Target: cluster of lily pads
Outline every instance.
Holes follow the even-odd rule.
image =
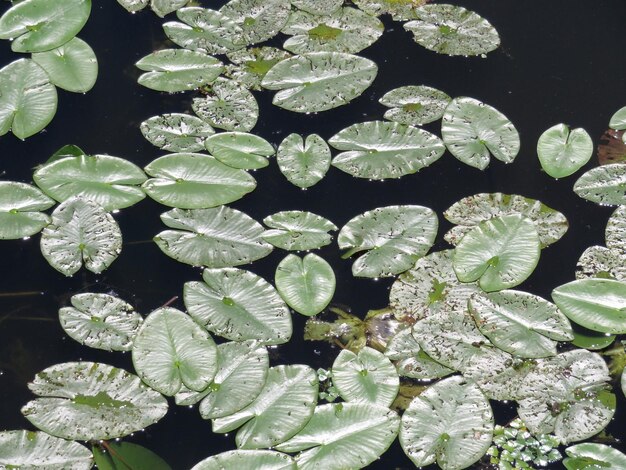
[[[295,112],[322,112],[356,99],[376,78],[377,65],[355,54],[373,43],[384,32],[378,15],[387,14],[404,23],[420,45],[447,55],[482,55],[500,45],[496,30],[476,13],[451,5],[422,5],[420,1],[354,0],[354,6],[335,0],[232,0],[219,10],[186,6],[186,1],[151,1],[151,8],[161,16],[176,10],[178,20],[163,24],[166,35],[182,48],[157,51],[138,61],[141,85],[163,92],[197,91],[192,106],[195,115],[175,113],[151,117],[140,125],[146,139],[169,153],[140,168],[126,159],[105,155],[88,155],[76,146],[65,146],[33,172],[33,184],[0,182],[0,239],[16,239],[41,233],[41,251],[52,267],[69,277],[84,267],[99,274],[119,257],[123,238],[113,214],[149,197],[171,209],[160,216],[167,228],[153,239],[164,253],[183,263],[204,267],[202,281],[188,281],[182,289],[186,312],[165,305],[143,317],[121,298],[99,293],[76,294],[58,316],[67,335],[86,346],[113,351],[131,351],[135,374],[105,364],[80,361],[54,365],[39,373],[29,387],[37,397],[24,406],[21,413],[41,431],[0,431],[0,465],[87,468],[139,452],[131,445],[108,443],[159,421],[167,413],[169,396],[180,406],[195,405],[217,434],[236,431],[237,450],[211,456],[194,466],[195,470],[221,468],[361,468],[378,459],[398,436],[405,453],[418,467],[434,463],[445,469],[464,469],[508,443],[501,439],[489,400],[515,401],[524,427],[522,447],[512,459],[541,465],[557,458],[553,447],[590,439],[608,425],[617,406],[605,360],[598,352],[626,330],[625,164],[604,165],[584,173],[573,186],[579,196],[617,208],[607,223],[606,247],[591,247],[581,256],[576,280],[553,289],[552,301],[513,288],[525,281],[538,265],[541,250],[558,241],[569,227],[564,215],[534,199],[500,193],[471,195],[452,205],[443,216],[455,226],[443,237],[455,248],[428,254],[438,234],[438,214],[420,205],[378,207],[354,217],[340,229],[327,218],[305,211],[283,211],[264,218],[264,227],[248,215],[225,205],[252,193],[257,183],[249,171],[268,167],[272,155],[288,181],[304,189],[321,181],[331,165],[356,177],[380,180],[416,173],[448,152],[471,167],[486,169],[492,157],[510,164],[519,152],[520,140],[514,125],[498,110],[472,97],[455,97],[422,84],[389,91],[379,101],[389,109],[382,120],[353,124],[326,141],[317,135],[289,135],[278,147],[251,132],[260,112],[252,90],[277,90],[273,104]],[[389,308],[360,321],[330,307],[336,281],[332,267],[318,254],[288,254],[277,266],[273,284],[241,266],[267,256],[274,249],[307,252],[329,244],[338,229],[337,243],[348,258],[358,254],[351,271],[360,278],[397,277],[390,291]],[[572,175],[588,162],[594,149],[587,132],[560,124],[544,132],[536,146],[541,166],[555,179]],[[301,364],[271,365],[267,349],[289,341],[293,333],[290,309],[307,317],[308,338],[330,339],[344,347],[327,372]],[[567,447],[567,469],[598,465],[624,466],[625,455],[597,442]],[[383,317],[391,327],[373,343],[356,339]],[[270,46],[250,47],[281,34],[290,35],[281,49]],[[613,130],[626,129],[625,107],[610,120]],[[149,5],[147,0],[118,1],[132,12]],[[441,138],[419,127],[441,119]],[[583,336],[572,329],[572,322],[592,330]],[[75,441],[104,441],[90,450]],[[8,11],[33,4],[38,0],[23,0]],[[332,324],[318,315],[339,314]],[[399,397],[409,397],[407,406],[399,406]],[[41,29],[55,23],[45,16]],[[213,55],[226,55],[227,65]]]

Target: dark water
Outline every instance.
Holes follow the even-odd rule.
[[[573,279],[577,257],[590,245],[604,243],[603,231],[611,209],[581,200],[571,190],[575,177],[556,181],[541,172],[535,152],[536,140],[543,130],[559,122],[586,129],[597,143],[614,111],[626,104],[626,4],[621,0],[553,0],[547,1],[469,0],[455,2],[481,13],[497,27],[504,45],[485,59],[444,57],[420,48],[398,23],[388,22],[385,36],[362,54],[378,62],[381,72],[372,87],[348,106],[317,115],[297,115],[271,106],[271,93],[256,93],[262,113],[255,132],[277,145],[288,133],[318,133],[325,139],[354,122],[383,118],[384,108],[376,102],[386,91],[399,86],[424,84],[440,88],[452,96],[473,96],[503,111],[519,129],[523,149],[512,166],[495,161],[483,172],[465,166],[448,154],[424,171],[395,181],[377,182],[355,179],[334,168],[315,186],[305,192],[286,182],[274,164],[256,173],[258,190],[232,205],[259,220],[279,210],[300,209],[323,215],[340,227],[354,216],[372,208],[394,204],[422,204],[440,213],[458,199],[475,193],[501,191],[536,198],[566,214],[572,227],[563,239],[544,251],[536,273],[519,288],[547,297],[553,288]],[[162,229],[158,215],[166,209],[149,199],[116,215],[126,241],[121,257],[102,276],[83,271],[68,279],[50,268],[39,252],[38,239],[1,242],[0,330],[0,429],[31,428],[18,410],[32,397],[26,386],[35,373],[55,363],[78,360],[101,361],[132,370],[128,354],[102,352],[81,346],[65,336],[57,320],[57,309],[78,291],[115,292],[145,314],[181,293],[183,282],[200,279],[200,271],[169,259],[149,240]],[[165,95],[137,86],[134,62],[156,49],[168,46],[160,26],[162,21],[150,12],[130,15],[113,0],[95,0],[90,22],[79,35],[95,49],[101,69],[96,87],[84,96],[59,91],[59,112],[45,131],[22,142],[10,135],[0,137],[0,173],[3,179],[30,182],[33,167],[45,161],[60,146],[74,142],[90,154],[103,153],[124,157],[142,166],[163,153],[142,138],[138,124],[154,114],[189,111],[192,94]],[[234,438],[213,434],[195,409],[173,407],[162,421],[130,439],[155,450],[176,468],[187,468],[211,454],[234,448]],[[348,306],[359,316],[387,304],[390,280],[375,281],[352,278],[349,260],[341,260],[335,244],[320,251],[333,264],[338,281],[334,302]],[[322,344],[300,342],[304,321],[294,315],[294,341],[275,350],[272,364],[305,363],[329,368],[337,352]],[[397,443],[372,468],[412,468]],[[278,251],[248,268],[270,280],[284,252]],[[622,401],[609,432],[620,437],[626,403]],[[6,41],[0,44],[0,66],[17,59]],[[443,219],[435,251],[447,247],[441,238],[449,227]],[[503,422],[512,416],[512,410],[500,407],[497,411]],[[204,6],[217,8],[222,2],[205,2]],[[181,299],[173,305],[183,309]],[[593,159],[585,169],[597,165]]]

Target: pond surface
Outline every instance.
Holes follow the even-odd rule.
[[[320,214],[340,227],[354,216],[372,208],[395,204],[421,204],[440,213],[462,197],[481,192],[515,193],[534,198],[566,214],[571,226],[565,237],[543,252],[537,271],[519,288],[548,298],[553,288],[573,279],[577,258],[589,245],[604,244],[604,227],[612,209],[582,200],[571,191],[576,176],[556,181],[541,171],[535,152],[536,140],[544,130],[559,122],[586,129],[597,144],[613,112],[626,104],[626,34],[626,3],[621,0],[524,2],[508,0],[467,0],[454,2],[474,10],[491,21],[501,34],[502,46],[485,59],[441,56],[417,46],[400,24],[385,20],[387,31],[377,43],[360,53],[378,63],[381,72],[372,87],[350,105],[317,115],[297,115],[270,105],[272,93],[256,93],[261,109],[259,122],[254,131],[276,145],[290,133],[317,133],[326,139],[353,122],[381,119],[385,109],[376,101],[388,90],[403,85],[430,85],[453,96],[470,96],[482,100],[506,114],[519,130],[523,147],[514,164],[508,165],[495,161],[483,172],[464,165],[448,154],[424,171],[392,181],[372,182],[353,178],[333,167],[320,183],[304,192],[286,181],[275,164],[255,173],[258,189],[233,205],[258,220],[280,210],[300,209]],[[100,276],[82,270],[70,279],[52,269],[39,253],[39,239],[0,242],[2,281],[0,288],[0,429],[30,429],[30,424],[20,415],[20,407],[32,397],[25,384],[39,371],[55,363],[78,360],[99,361],[132,370],[129,354],[102,352],[82,346],[65,336],[58,322],[57,308],[68,304],[70,295],[83,291],[115,293],[145,315],[175,296],[181,297],[183,282],[200,279],[200,271],[167,258],[150,239],[163,228],[158,216],[165,208],[148,199],[116,215],[126,241],[120,258]],[[95,88],[84,96],[59,91],[59,112],[45,131],[22,142],[11,135],[0,136],[0,172],[2,179],[31,182],[32,169],[64,144],[76,144],[90,154],[104,153],[122,157],[142,166],[163,153],[142,138],[138,123],[155,114],[190,111],[192,94],[161,94],[138,86],[135,62],[154,50],[169,46],[161,29],[162,20],[149,11],[131,15],[113,0],[95,0],[90,20],[79,36],[91,45],[99,58],[100,72]],[[209,455],[234,448],[234,437],[211,434],[210,423],[202,420],[196,410],[172,406],[164,420],[129,439],[156,451],[175,468],[187,468]],[[353,279],[350,260],[342,260],[334,243],[318,252],[334,266],[338,287],[333,302],[351,309],[358,316],[387,305],[390,280]],[[304,318],[294,314],[294,340],[272,351],[272,364],[305,363],[315,367],[330,367],[338,351],[324,344],[301,341]],[[397,442],[372,468],[413,468]],[[277,249],[270,256],[247,267],[269,280],[285,253]],[[623,438],[626,404],[622,398],[615,419],[607,432]],[[0,43],[0,66],[17,58],[6,41]],[[450,225],[442,219],[434,251],[448,247],[442,238]],[[496,410],[501,425],[514,416],[514,410],[502,406]],[[223,2],[205,1],[202,6],[216,8]],[[172,306],[184,309],[180,297]],[[595,156],[585,169],[598,165]],[[439,133],[438,124],[427,129]]]

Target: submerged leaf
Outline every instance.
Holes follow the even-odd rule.
[[[51,219],[48,215],[41,212],[53,206],[55,202],[35,187],[21,182],[5,181],[0,181],[0,239],[18,239],[31,236],[37,233],[50,223]]]
[[[140,129],[145,138],[154,145],[167,151],[174,152],[196,152],[204,149],[204,143],[207,138],[215,133],[212,127],[204,121],[194,116],[183,114],[173,113],[154,116],[141,123]]]
[[[560,178],[569,176],[577,171],[589,161],[593,153],[593,141],[587,132],[581,128],[577,128],[570,131],[569,127],[564,124],[557,124],[544,132],[539,138],[537,146],[537,152],[542,167],[546,173],[554,178]]]
[[[264,224],[272,229],[264,231],[262,238],[276,247],[288,250],[302,251],[320,248],[330,243],[333,237],[327,232],[339,229],[329,220],[313,213],[301,211],[282,211],[267,217],[263,220]]]
[[[304,189],[313,186],[323,179],[330,167],[331,161],[331,151],[327,143],[319,135],[315,134],[308,135],[305,140],[298,134],[292,133],[283,140],[278,148],[276,157],[279,168],[282,174],[286,177],[288,181],[297,186]]]
[[[619,163],[614,163],[591,169],[585,173],[578,179],[574,185],[574,192],[579,196],[587,200],[603,205],[626,205],[626,165]]]
[[[441,119],[451,99],[447,94],[437,89],[426,86],[404,86],[392,90],[386,93],[379,101],[383,105],[390,108],[384,115],[385,119],[408,125],[421,125]]]
[[[261,137],[251,134],[240,132],[223,132],[210,137],[206,140],[205,145],[208,151],[216,158],[223,163],[233,168],[250,169],[256,169],[263,168],[269,165],[268,158],[274,154],[275,150],[271,144]]]
[[[191,470],[207,470],[240,469],[273,470],[297,470],[296,462],[289,455],[278,452],[267,450],[244,450],[240,449],[220,453],[203,460],[194,466]]]
[[[206,97],[202,98],[194,98],[192,105],[193,111],[202,119],[215,127],[229,131],[237,131],[246,132],[251,130],[256,124],[259,113],[258,103],[251,92],[233,80],[218,78],[212,85]]]

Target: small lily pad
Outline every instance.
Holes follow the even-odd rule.
[[[39,232],[52,221],[49,215],[41,212],[53,206],[55,202],[35,187],[21,182],[0,181],[0,239],[18,239],[31,236]]]
[[[544,132],[539,138],[537,146],[537,151],[541,165],[545,172],[554,178],[561,178],[569,176],[577,171],[589,161],[593,153],[594,148],[592,139],[584,129],[580,128],[570,130],[568,126],[564,124],[557,124]]]
[[[202,119],[217,128],[232,131],[248,132],[256,125],[259,113],[258,103],[250,91],[233,80],[219,78],[212,84],[205,98],[194,98],[192,105],[193,111]]]
[[[204,121],[194,116],[176,113],[154,116],[141,123],[140,129],[145,138],[151,143],[157,147],[170,152],[197,152],[204,149],[204,143],[207,138],[215,133],[212,127]]]
[[[122,6],[129,12],[133,13],[141,10],[145,8],[150,2],[150,0],[117,0],[118,4]]]
[[[269,165],[268,158],[275,153],[273,146],[263,138],[255,135],[242,132],[223,132],[210,137],[205,142],[206,149],[216,158],[223,163],[234,168],[247,169],[256,169],[263,168]]]
[[[390,108],[384,115],[385,119],[396,122],[408,125],[415,125],[420,126],[441,119],[451,99],[447,94],[437,89],[426,86],[404,86],[392,90],[386,93],[379,101],[383,105]]]
[[[305,140],[298,134],[292,133],[283,140],[278,148],[276,156],[278,166],[282,174],[286,177],[288,181],[297,186],[304,189],[313,186],[323,179],[330,167],[331,161],[331,151],[327,143],[319,135],[315,134],[308,135]]]
[[[616,130],[626,130],[626,106],[620,109],[614,113],[610,120],[609,125],[610,128]]]
[[[574,185],[574,192],[584,199],[603,205],[626,205],[626,165],[619,163],[614,163],[594,168],[586,172],[578,179]]]
[[[331,243],[332,237],[328,232],[337,230],[338,229],[332,222],[325,218],[309,212],[299,211],[283,211],[267,217],[263,220],[264,224],[272,229],[266,230],[262,236],[264,240],[279,248],[290,250],[302,251],[320,248]]]

